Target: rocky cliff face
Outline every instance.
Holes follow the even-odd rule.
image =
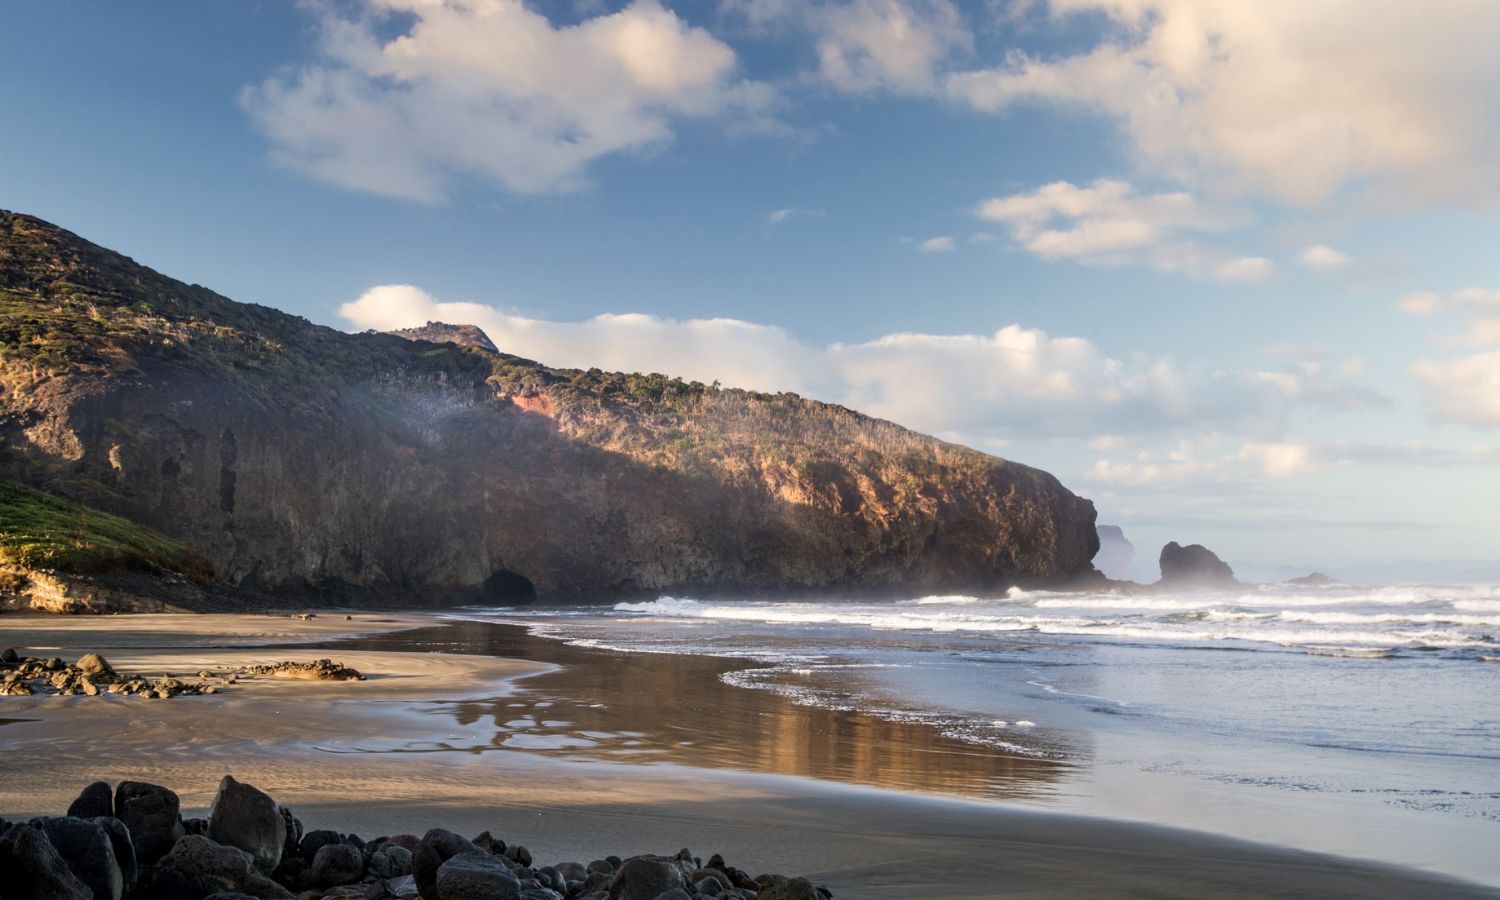
[[[1093,505],[1064,489],[1053,476],[802,397],[724,390],[662,377],[558,370],[475,346],[335,331],[268,308],[235,303],[202,287],[183,285],[32,217],[0,213],[0,474],[118,515],[174,538],[208,559],[224,581],[244,591],[413,602],[608,599],[664,592],[739,594],[831,591],[997,590],[1012,584],[1055,584],[1087,573],[1097,548]]]
[[[394,330],[389,333],[412,340],[417,340],[435,343],[452,343],[460,346],[475,347],[499,354],[499,350],[481,329],[472,325],[453,325],[445,323],[429,321],[423,326]]]

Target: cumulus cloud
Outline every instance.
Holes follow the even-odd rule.
[[[920,251],[926,253],[945,253],[954,251],[956,247],[955,239],[951,236],[944,235],[942,236],[935,236],[921,241],[917,246]]]
[[[1493,164],[1500,121],[1493,99],[1500,77],[1500,56],[1494,53],[1494,36],[1500,32],[1500,5],[1487,0],[1452,0],[1436,4],[1414,4],[1401,0],[1322,0],[1316,3],[1266,3],[1261,0],[1049,0],[1047,6],[1060,33],[1073,15],[1105,16],[1113,25],[1093,47],[1046,56],[1012,53],[1000,66],[948,74],[945,87],[950,97],[980,110],[1005,110],[1021,103],[1059,103],[1095,110],[1116,119],[1143,167],[1181,182],[1247,192],[1265,192],[1297,204],[1317,204],[1349,184],[1367,185],[1417,202],[1460,200],[1485,203],[1494,200],[1500,176]]]
[[[838,0],[832,3],[809,0],[727,0],[725,6],[755,25],[792,27],[812,34],[817,61],[817,80],[842,92],[862,93],[880,90],[907,95],[937,94],[940,90],[939,74],[948,59],[972,52],[973,38],[959,11],[950,0]]]
[[[715,119],[743,125],[762,121],[773,94],[767,86],[739,78],[735,51],[703,29],[691,26],[655,0],[635,0],[619,11],[560,27],[518,0],[361,0],[348,18],[320,6],[318,58],[299,69],[281,73],[243,91],[241,103],[272,142],[274,160],[321,180],[349,189],[425,202],[443,201],[457,179],[472,178],[518,193],[565,191],[581,186],[591,162],[608,154],[645,151],[668,142],[679,119]]]
[[[1349,256],[1325,244],[1314,244],[1305,248],[1299,256],[1299,262],[1304,266],[1311,269],[1324,271],[1335,270],[1346,266],[1352,261]]]
[[[1190,236],[1227,231],[1245,223],[1247,217],[1241,211],[1207,206],[1185,192],[1141,194],[1127,181],[1101,178],[1084,187],[1063,180],[1023,192],[990,198],[977,206],[978,217],[1007,227],[1015,244],[1043,259],[1072,259],[1086,264],[1105,265],[1144,263],[1160,271],[1181,273],[1227,281],[1257,281],[1270,275],[1274,265],[1265,258],[1233,256],[1204,246]]]
[[[766,222],[773,225],[784,223],[792,219],[801,217],[812,218],[818,218],[823,216],[824,212],[818,209],[789,207],[775,210],[766,216]]]
[[[1411,374],[1425,394],[1431,416],[1435,421],[1462,424],[1480,428],[1500,428],[1500,349],[1471,355],[1454,360],[1438,362],[1425,360],[1413,364],[1410,369]]]
[[[1500,427],[1500,350],[1490,350],[1448,360],[1420,360],[1410,366],[1409,372],[1426,399],[1430,416],[1434,421],[1461,424],[1485,429]],[[1485,346],[1500,343],[1500,290],[1469,288],[1444,295],[1429,291],[1406,295],[1397,302],[1398,308],[1409,315],[1430,316],[1444,312],[1468,318],[1463,340],[1472,345]]]
[[[444,302],[411,285],[376,286],[339,310],[355,327],[388,330],[437,320],[478,325],[504,351],[561,367],[598,367],[626,371],[659,371],[689,379],[767,391],[792,391],[847,405],[923,431],[957,435],[976,441],[1030,437],[1120,435],[1165,430],[1180,426],[1276,430],[1298,406],[1344,408],[1385,401],[1380,395],[1315,369],[1215,371],[1142,355],[1114,359],[1083,338],[1056,337],[1014,324],[983,335],[890,334],[867,342],[809,346],[780,328],[731,319],[670,320],[641,314],[601,315],[579,322],[557,322],[518,316],[485,304]]]

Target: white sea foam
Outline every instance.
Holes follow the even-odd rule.
[[[1278,585],[1216,594],[1188,593],[1179,595],[1075,594],[1011,591],[1000,597],[932,596],[894,603],[818,602],[707,602],[666,596],[652,602],[616,604],[615,611],[662,619],[688,618],[782,625],[859,627],[882,631],[989,634],[997,637],[1043,634],[1175,642],[1242,641],[1275,647],[1328,646],[1407,648],[1488,648],[1500,640],[1500,589],[1489,587],[1414,586],[1371,588],[1336,586],[1315,591]]]

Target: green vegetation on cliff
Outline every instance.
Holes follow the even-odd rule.
[[[123,573],[182,574],[204,583],[215,578],[212,564],[179,542],[114,515],[108,514],[8,481],[0,480],[0,563],[84,575]]]

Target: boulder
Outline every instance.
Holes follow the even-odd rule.
[[[188,835],[180,838],[158,864],[158,875],[174,871],[195,881],[201,881],[220,891],[236,891],[242,888],[253,870],[251,855],[237,848],[220,845],[203,836]]]
[[[100,781],[86,787],[67,809],[66,815],[81,818],[114,817],[113,791],[108,783]]]
[[[68,816],[33,819],[31,824],[42,829],[49,841],[71,870],[90,890],[95,900],[120,900],[126,887],[120,865],[116,859],[114,844],[105,828],[91,820]]]
[[[436,884],[437,872],[445,861],[432,844],[422,841],[412,852],[412,875],[419,892],[424,898],[434,898],[438,897]]]
[[[283,819],[286,837],[283,847],[283,858],[297,854],[304,832],[303,825],[287,807],[282,806],[277,808]]]
[[[762,885],[757,900],[825,900],[824,896],[806,878],[794,878],[790,879],[777,875],[762,876],[756,880]]]
[[[88,653],[81,657],[75,667],[84,674],[92,676],[113,676],[115,672],[105,659],[97,653]]]
[[[70,869],[62,857],[53,846],[43,830],[29,825],[11,825],[0,838],[0,885],[7,896],[53,900],[93,900],[94,894]]]
[[[275,801],[262,791],[226,775],[221,781],[209,812],[207,835],[213,841],[249,852],[261,872],[273,872],[282,857],[287,838],[287,823]]]
[[[305,834],[300,843],[298,853],[310,861],[323,846],[345,843],[345,836],[334,831],[323,829],[318,829]]]
[[[471,841],[453,832],[439,828],[435,828],[428,831],[423,837],[422,841],[433,847],[444,861],[462,852],[485,852],[482,848]]]
[[[491,854],[478,850],[460,852],[443,863],[438,870],[436,880],[436,896],[442,900],[520,900],[521,889],[519,880],[506,863]]]
[[[152,864],[169,852],[185,833],[180,817],[180,802],[178,796],[169,789],[149,783],[126,781],[116,787],[114,803],[115,815],[129,830],[138,863],[143,866]]]
[[[609,900],[655,900],[658,896],[675,888],[684,888],[688,886],[687,875],[681,862],[673,858],[651,855],[642,855],[625,859],[616,872],[609,888]]]
[[[1201,545],[1182,546],[1173,541],[1163,547],[1160,558],[1161,579],[1156,586],[1169,589],[1188,588],[1228,589],[1241,586],[1230,567],[1211,551]]]
[[[408,875],[412,873],[412,853],[404,847],[393,843],[389,843],[382,846],[371,855],[368,865],[370,874],[380,879],[388,879]]]
[[[318,849],[312,860],[308,875],[315,887],[325,888],[357,881],[363,876],[365,865],[364,855],[359,849],[349,844],[338,843],[324,845]]]
[[[137,867],[135,853],[129,831],[121,821],[111,816],[94,817],[92,821],[104,829],[111,842],[116,862],[120,869],[125,889],[127,893],[134,887],[137,879]]]

